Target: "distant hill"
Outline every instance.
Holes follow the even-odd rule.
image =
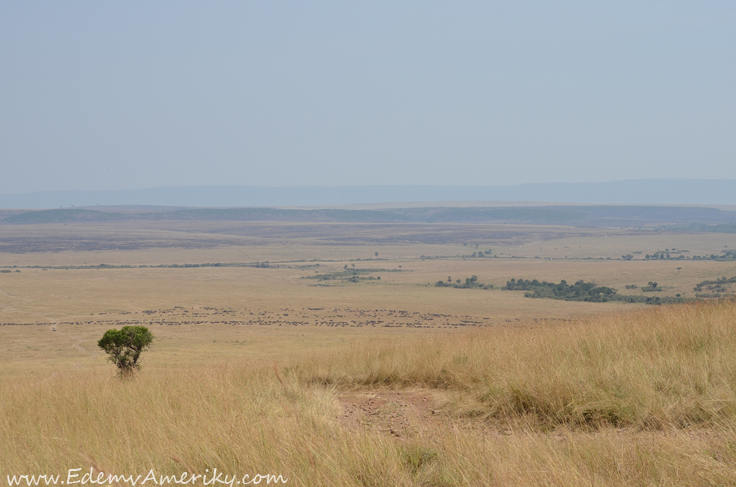
[[[660,225],[669,228],[688,231],[733,233],[736,229],[736,212],[706,207],[648,206],[550,206],[458,207],[428,207],[373,210],[319,209],[248,208],[138,208],[134,211],[124,207],[118,208],[111,207],[103,210],[75,209],[35,210],[0,214],[0,223],[9,224],[169,220],[180,221],[259,221],[314,222],[389,223],[503,223],[587,226],[628,227]]]
[[[500,186],[408,186],[299,187],[200,186],[194,187],[167,187],[136,190],[108,191],[66,191],[0,195],[0,209],[44,209],[75,206],[80,207],[129,205],[195,207],[259,207],[314,206],[380,203],[484,201],[551,202],[583,204],[654,205],[736,205],[736,180],[699,180],[653,179],[649,180],[631,180],[600,183],[549,183]]]
[[[104,212],[82,209],[55,209],[53,210],[48,210],[28,211],[7,216],[0,221],[7,223],[64,223],[69,222],[98,221],[105,221],[126,219],[127,216],[112,212]]]

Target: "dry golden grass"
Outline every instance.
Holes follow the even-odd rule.
[[[109,367],[68,370],[49,378],[10,378],[0,381],[0,473],[55,473],[89,465],[86,454],[115,473],[181,473],[183,468],[172,456],[198,473],[215,467],[229,473],[277,473],[289,478],[290,485],[449,485],[736,485],[736,329],[733,324],[736,305],[730,301],[657,308],[554,325],[487,329],[439,337],[413,337],[364,343],[335,352],[282,361],[278,371],[259,362],[232,360],[220,365],[205,364],[174,368],[151,364],[132,380],[120,381]],[[401,439],[369,429],[348,430],[339,422],[341,390],[397,388],[409,393],[417,387],[437,391],[439,414]]]
[[[53,270],[23,269],[20,273],[0,274],[0,323],[36,322],[48,325],[0,326],[0,485],[8,474],[64,474],[68,468],[101,466],[117,474],[180,473],[187,467],[199,474],[216,467],[229,474],[281,473],[293,485],[337,486],[736,485],[736,306],[731,301],[666,307],[527,299],[519,292],[446,289],[426,285],[440,279],[478,276],[482,282],[499,286],[509,278],[587,280],[617,287],[657,280],[668,295],[691,292],[696,281],[736,275],[736,262],[582,260],[675,247],[708,254],[736,245],[735,235],[675,235],[551,227],[449,225],[437,227],[162,222],[149,225],[78,225],[3,227],[4,238],[107,244],[102,250],[0,253],[0,265],[158,264],[216,262],[290,261],[277,269],[238,268]],[[105,330],[132,320],[149,325],[157,338],[151,351],[144,353],[143,370],[133,380],[120,381],[95,344]],[[303,259],[321,259],[320,273],[350,267],[402,268],[402,272],[382,273],[380,281],[318,287],[304,277],[315,270],[298,267]],[[473,253],[475,237],[481,245],[527,259],[424,259],[419,256],[455,256]],[[382,398],[383,407],[363,410],[346,419],[352,397]],[[434,244],[411,239],[434,231],[457,240]],[[401,423],[400,435],[385,429]],[[116,240],[132,248],[114,249]],[[254,319],[259,324],[227,324]],[[391,310],[406,310],[400,320]]]
[[[303,381],[346,387],[404,387],[421,386],[456,391],[454,398],[445,408],[454,415],[509,421],[513,419],[533,420],[535,425],[549,427],[568,425],[593,427],[622,426],[650,429],[711,425],[736,417],[736,329],[733,302],[718,302],[662,307],[631,313],[608,315],[571,323],[500,329],[486,329],[450,336],[418,338],[410,342],[362,344],[330,359],[298,363],[289,369]]]

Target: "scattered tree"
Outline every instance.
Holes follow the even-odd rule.
[[[154,338],[153,334],[145,326],[124,326],[120,330],[114,329],[108,330],[98,342],[98,346],[109,355],[109,360],[115,364],[118,369],[121,376],[132,374],[135,370],[139,369],[139,362],[141,353],[150,346]]]
[[[647,286],[645,286],[641,288],[643,292],[659,292],[663,291],[663,288],[659,286],[657,282],[654,282],[650,281]]]

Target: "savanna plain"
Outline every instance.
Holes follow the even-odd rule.
[[[124,475],[223,472],[229,475],[277,474],[296,486],[675,486],[736,485],[736,348],[735,259],[691,259],[736,249],[736,234],[649,229],[509,224],[168,221],[145,221],[0,224],[0,483],[7,484],[11,475],[65,474],[71,468]],[[121,379],[96,343],[106,330],[129,325],[147,326],[156,337],[136,375]],[[504,289],[510,279],[573,283],[583,280],[643,299],[584,301],[530,297],[528,291]],[[722,279],[709,296],[696,298],[698,283]]]

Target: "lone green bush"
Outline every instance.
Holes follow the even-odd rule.
[[[150,346],[154,338],[153,334],[145,326],[124,326],[120,330],[114,329],[108,330],[98,342],[98,346],[106,352],[109,356],[109,360],[115,364],[118,369],[121,376],[128,375],[140,368],[139,361],[141,353]]]

